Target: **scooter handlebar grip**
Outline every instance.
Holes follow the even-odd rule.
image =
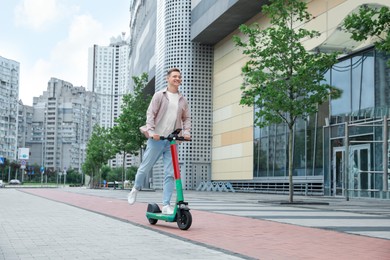
[[[164,140],[168,138],[167,137],[161,136],[160,135],[160,140]],[[154,138],[152,137],[149,138],[154,140]]]

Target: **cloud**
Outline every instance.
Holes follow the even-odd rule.
[[[103,26],[89,15],[81,15],[74,18],[69,28],[67,38],[57,43],[53,49],[50,56],[50,62],[53,66],[53,75],[58,75],[61,79],[69,82],[76,86],[82,85],[85,87],[87,86],[88,70],[88,49],[98,42],[103,41],[108,42],[108,36],[103,31]]]
[[[47,82],[53,77],[69,82],[75,86],[82,86],[87,87],[88,75],[88,50],[95,44],[102,46],[108,46],[110,38],[121,31],[117,32],[115,28],[120,26],[114,26],[110,23],[116,19],[110,19],[108,22],[103,19],[106,17],[93,17],[88,11],[81,13],[73,8],[68,10],[67,15],[62,17],[62,21],[57,20],[49,15],[44,18],[36,20],[35,28],[39,28],[39,23],[42,26],[40,30],[45,26],[42,21],[51,21],[51,24],[57,22],[56,27],[44,28],[45,29],[55,30],[55,32],[46,30],[54,45],[45,45],[48,41],[44,41],[44,53],[37,55],[38,59],[33,61],[21,63],[21,73],[20,82],[21,87],[19,95],[24,104],[31,105],[33,97],[41,95],[47,88]],[[44,13],[49,9],[52,9],[54,13],[64,9],[60,7],[59,0],[44,0],[45,3],[50,1],[52,8],[48,7]],[[42,5],[43,0],[23,0],[23,4],[27,4],[33,2]],[[30,14],[36,14],[38,11],[29,10]],[[123,24],[126,29],[127,22],[125,18]],[[57,27],[62,28],[59,34]]]
[[[82,86],[87,87],[88,71],[88,49],[99,42],[108,42],[108,33],[104,33],[102,25],[89,15],[82,15],[74,17],[68,30],[67,37],[56,44],[51,51],[48,59],[39,59],[29,68],[25,68],[26,75],[23,75],[22,79],[29,79],[28,82],[21,81],[21,83],[27,91],[20,92],[20,96],[24,104],[32,104],[32,97],[33,93],[40,93],[40,96],[47,88],[47,82],[53,77],[69,82],[75,86]]]
[[[23,91],[22,88],[19,92],[19,99],[22,99],[23,103],[27,105],[32,105],[33,97],[38,95],[35,93],[40,93],[39,95],[43,94],[43,93],[47,88],[47,83],[49,80],[50,71],[51,67],[49,62],[42,59],[38,59],[30,68],[23,68],[23,64],[21,64],[22,69],[21,71],[20,86],[23,86]]]
[[[15,22],[17,26],[21,26],[34,29],[35,30],[43,30],[59,21],[65,16],[69,14],[78,10],[78,7],[67,7],[56,0],[22,0],[16,7],[14,11],[15,17]]]

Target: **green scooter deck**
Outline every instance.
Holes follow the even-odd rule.
[[[176,207],[173,213],[174,214],[169,215],[160,213],[146,212],[146,217],[149,219],[163,220],[167,222],[175,222],[176,220]]]

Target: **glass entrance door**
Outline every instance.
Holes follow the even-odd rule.
[[[370,172],[371,168],[370,151],[370,144],[365,144],[363,145],[356,145],[350,147],[350,165],[349,186],[349,190],[353,190],[359,193],[370,190],[375,189],[374,184],[373,177],[374,179],[374,174]]]
[[[362,145],[354,145],[349,147],[349,161],[348,190],[354,192],[354,196],[361,196],[363,192],[367,192],[370,190],[375,189],[374,174],[370,172],[371,168],[371,162],[370,155],[371,153],[369,144],[364,144]],[[333,150],[333,161],[331,185],[332,196],[345,196],[344,191],[345,187],[344,185],[345,175],[344,177],[345,167],[344,163],[345,161],[345,147],[334,147]]]

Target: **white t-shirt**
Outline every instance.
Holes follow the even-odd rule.
[[[169,102],[168,107],[166,112],[161,119],[161,120],[155,128],[155,129],[154,133],[159,135],[162,136],[167,136],[174,131],[177,116],[178,108],[179,94],[177,93],[172,93],[168,91],[166,92],[169,100]]]

